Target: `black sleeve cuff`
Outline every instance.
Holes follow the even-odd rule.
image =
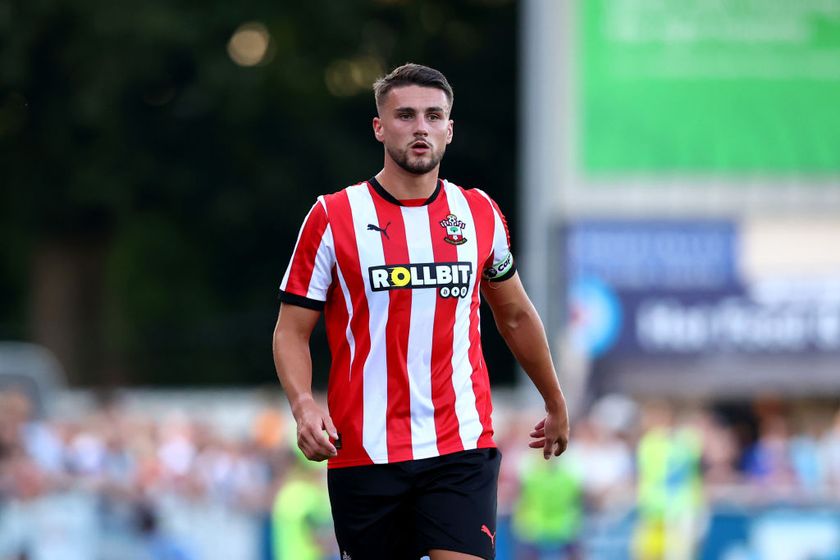
[[[509,270],[504,274],[500,276],[492,277],[494,278],[485,277],[486,280],[492,283],[502,282],[511,279],[515,275],[516,271],[516,263],[514,262]]]
[[[322,311],[325,306],[325,302],[290,293],[282,290],[279,290],[279,301],[286,304],[294,305],[318,311]]]

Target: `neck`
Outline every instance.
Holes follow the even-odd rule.
[[[384,168],[375,177],[385,190],[398,200],[419,199],[425,199],[431,196],[437,187],[439,166],[422,175],[417,175],[408,172],[386,157]]]

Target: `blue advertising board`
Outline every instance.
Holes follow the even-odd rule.
[[[567,268],[570,279],[596,278],[618,290],[652,290],[657,289],[680,290],[716,289],[737,283],[737,231],[733,222],[721,220],[688,221],[666,220],[580,220],[569,226],[567,234]]]
[[[694,221],[660,220],[580,220],[569,225],[565,233],[566,247],[565,271],[568,289],[568,313],[573,335],[579,347],[591,356],[597,357],[609,352],[628,349],[628,328],[633,322],[632,314],[628,315],[625,302],[626,294],[653,293],[660,291],[690,293],[728,288],[738,285],[736,261],[737,231],[731,222],[722,220]]]
[[[724,221],[600,221],[577,221],[567,229],[568,318],[573,336],[579,348],[592,358],[639,357],[670,359],[706,355],[755,355],[840,354],[840,298],[837,293],[800,289],[794,285],[789,291],[775,290],[770,297],[756,285],[746,285],[738,273],[738,231],[734,224]]]

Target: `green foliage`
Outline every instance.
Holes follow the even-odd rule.
[[[276,312],[276,291],[302,219],[317,195],[372,176],[381,166],[381,149],[369,130],[375,107],[368,87],[330,92],[330,80],[359,61],[387,70],[409,60],[437,66],[449,76],[455,88],[456,139],[445,162],[444,175],[460,183],[488,189],[511,215],[515,126],[516,5],[512,2],[402,2],[398,1],[218,2],[155,0],[134,3],[93,0],[16,0],[9,4],[0,0],[0,219],[4,243],[0,259],[0,336],[21,336],[26,330],[30,258],[44,243],[74,241],[107,244],[106,337],[100,344],[130,371],[129,380],[142,383],[271,382],[270,334]],[[268,58],[256,67],[237,66],[227,52],[227,43],[240,24],[259,20],[272,36]]]

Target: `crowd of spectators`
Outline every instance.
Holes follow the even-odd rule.
[[[127,412],[114,405],[105,405],[77,418],[56,420],[33,418],[28,400],[19,392],[0,393],[0,499],[28,499],[40,494],[76,485],[111,495],[140,500],[167,493],[204,498],[247,509],[264,509],[270,503],[266,501],[267,492],[288,458],[288,449],[280,445],[282,437],[278,434],[272,442],[268,440],[270,428],[261,425],[272,421],[268,417],[258,419],[257,426],[261,431],[252,437],[235,439],[223,438],[209,425],[198,419],[175,414],[163,419]],[[283,420],[279,410],[276,414],[277,433],[281,433]]]
[[[250,433],[224,436],[215,426],[200,418],[177,414],[158,417],[124,409],[117,401],[104,404],[74,418],[37,418],[26,395],[16,390],[0,391],[0,513],[11,504],[36,500],[41,496],[81,488],[100,497],[104,511],[128,511],[134,527],[140,533],[156,530],[155,506],[167,495],[222,506],[249,515],[269,517],[277,494],[300,459],[293,450],[293,428],[283,407],[267,407],[254,416]],[[577,490],[568,494],[584,514],[634,507],[638,501],[639,443],[650,430],[691,431],[699,443],[696,467],[704,501],[819,500],[840,502],[840,413],[832,403],[822,402],[821,413],[793,417],[780,402],[772,406],[758,404],[742,407],[740,416],[723,409],[657,402],[640,404],[616,395],[597,402],[573,424],[571,446],[558,463]],[[514,537],[527,471],[536,462],[526,443],[533,417],[502,406],[496,411],[497,439],[504,456],[500,477],[499,516],[513,518]]]

